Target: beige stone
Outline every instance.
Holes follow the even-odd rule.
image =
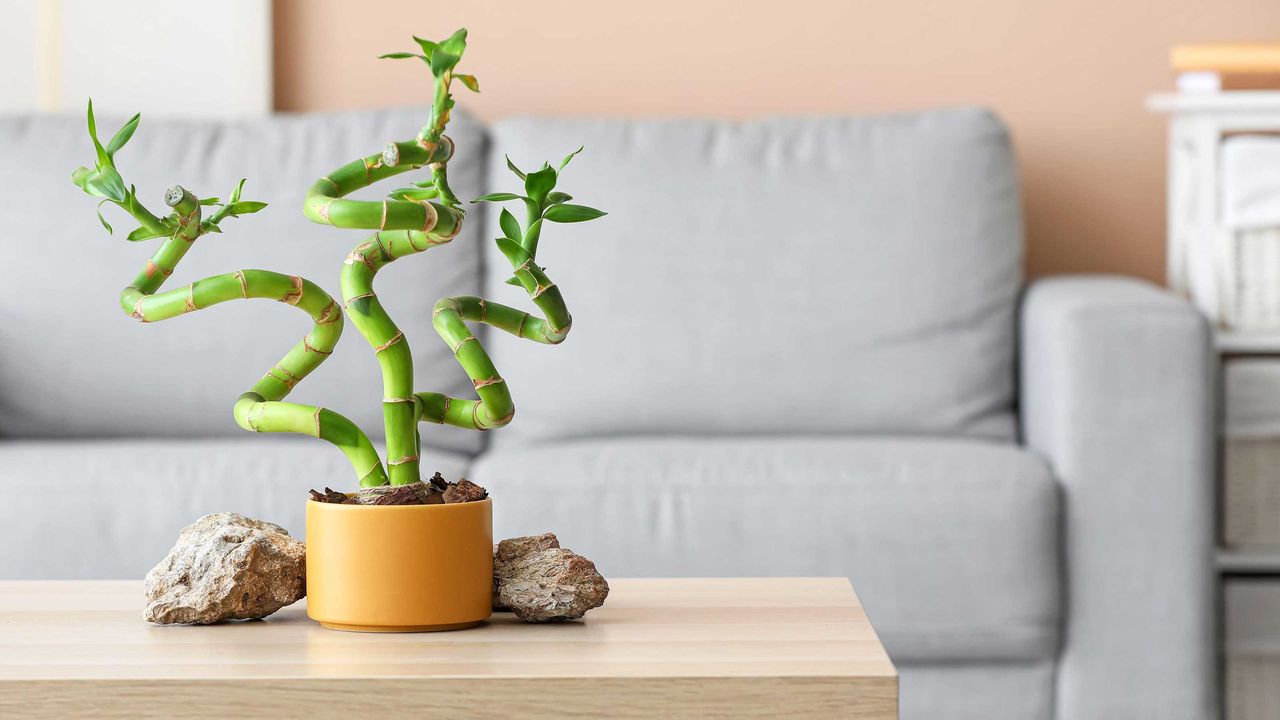
[[[279,525],[225,512],[205,516],[184,528],[167,556],[147,574],[145,584],[146,606],[144,616],[147,621],[160,624],[209,624],[226,620],[263,618],[305,596],[305,546]]]
[[[610,588],[591,560],[560,547],[555,534],[547,533],[542,535],[521,537],[502,541],[495,547],[493,606],[495,610],[509,610],[524,622],[544,622],[579,619],[590,609],[603,605]]]

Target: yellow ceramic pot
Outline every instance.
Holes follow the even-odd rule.
[[[477,502],[431,505],[379,506],[308,502],[306,525],[307,614],[327,628],[375,632],[408,632],[458,629],[480,623],[491,615],[492,569],[492,501],[488,499]]]

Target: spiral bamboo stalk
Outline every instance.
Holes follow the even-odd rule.
[[[255,432],[292,432],[326,439],[344,452],[360,476],[362,484],[385,484],[385,475],[380,458],[365,434],[347,418],[329,409],[297,403],[281,402],[292,389],[331,354],[343,329],[342,312],[330,295],[307,279],[265,270],[247,269],[200,279],[182,288],[156,294],[200,235],[201,206],[195,196],[177,185],[166,194],[166,201],[177,213],[178,231],[169,237],[120,296],[123,309],[133,318],[146,323],[171,319],[227,301],[256,298],[276,300],[303,309],[314,321],[313,329],[280,360],[252,388],[237,399],[232,413],[239,427]]]
[[[475,398],[456,398],[437,392],[414,392],[412,353],[404,334],[381,305],[373,284],[378,271],[393,261],[450,242],[461,230],[465,213],[449,185],[447,170],[455,145],[444,133],[454,101],[449,91],[454,78],[478,93],[475,77],[453,72],[467,45],[465,28],[439,43],[415,38],[423,53],[396,53],[383,57],[420,59],[430,66],[435,82],[429,121],[413,140],[389,143],[382,152],[354,160],[315,182],[306,195],[303,211],[310,220],[340,228],[357,228],[377,231],[348,254],[341,273],[342,308],[318,286],[302,278],[264,270],[241,270],[198,280],[178,290],[158,291],[200,235],[220,231],[221,220],[261,210],[266,204],[239,200],[243,181],[225,205],[215,197],[202,201],[180,186],[169,189],[165,199],[174,212],[162,219],[149,212],[115,169],[114,154],[128,141],[139,123],[136,115],[104,146],[98,141],[91,102],[87,119],[98,160],[94,169],[77,168],[71,179],[87,193],[119,206],[141,223],[127,238],[132,241],[167,238],[120,297],[123,311],[142,322],[162,321],[235,299],[266,298],[294,305],[310,314],[315,327],[233,406],[234,419],[243,429],[258,432],[293,432],[324,438],[342,450],[356,469],[361,487],[420,482],[420,423],[431,422],[482,431],[507,425],[515,413],[508,387],[467,322],[486,324],[524,339],[556,345],[567,337],[572,321],[560,291],[534,260],[543,222],[584,222],[604,215],[596,209],[568,204],[569,196],[552,190],[573,152],[554,170],[548,164],[527,176],[508,161],[513,172],[525,182],[526,195],[503,193],[483,196],[472,202],[522,200],[528,213],[524,227],[503,209],[498,247],[513,265],[512,283],[524,289],[543,317],[474,296],[445,297],[434,305],[433,326],[473,382]],[[294,387],[331,354],[341,334],[344,309],[375,352],[383,378],[383,411],[387,450],[386,468],[364,432],[342,415],[324,408],[282,401]],[[383,201],[348,201],[347,195],[384,179],[426,166],[431,179],[393,192]],[[210,218],[201,218],[204,205],[221,205]],[[109,233],[113,230],[99,211],[99,219]]]
[[[420,422],[432,422],[481,431],[509,424],[515,412],[509,388],[466,322],[482,322],[520,337],[549,344],[560,343],[568,334],[572,322],[560,291],[534,262],[532,252],[520,248],[514,275],[546,318],[472,296],[448,297],[437,302],[433,311],[433,326],[472,381],[476,398],[455,398],[438,392],[414,392],[412,357],[407,339],[379,301],[373,282],[379,270],[395,260],[449,242],[460,230],[465,216],[447,183],[447,165],[454,152],[453,143],[444,133],[453,101],[450,92],[454,66],[465,48],[465,29],[441,43],[418,40],[427,55],[397,54],[390,57],[419,57],[431,65],[434,77],[434,94],[430,120],[412,142],[393,142],[381,153],[352,161],[313,184],[304,203],[304,212],[314,221],[336,227],[372,229],[378,232],[355,248],[345,261],[341,283],[344,306],[356,327],[376,353],[382,369],[389,480],[393,486],[420,481]],[[421,183],[422,192],[409,190],[401,196],[418,196],[411,200],[353,201],[343,197],[385,178],[429,165],[432,173],[430,182]],[[474,78],[465,75],[467,86],[476,89]],[[529,235],[536,244],[536,224]]]

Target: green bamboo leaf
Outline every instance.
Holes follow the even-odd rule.
[[[419,58],[425,60],[429,60],[429,58],[419,54],[403,52],[397,52],[384,54],[378,56],[379,59],[400,59]]]
[[[209,233],[213,233],[220,234],[223,232],[219,226],[219,225],[206,220],[201,225],[204,231]]]
[[[526,197],[522,197],[523,205],[524,203],[528,216],[530,217],[539,218],[542,211],[542,208],[540,204],[531,199]]]
[[[549,208],[542,217],[548,221],[560,223],[571,223],[589,221],[608,214],[597,209],[581,205],[561,204]]]
[[[97,215],[100,222],[109,234],[113,234],[113,228],[105,219],[101,212],[102,205],[111,200],[103,200],[98,204]]]
[[[508,168],[517,176],[522,180],[526,180],[526,174],[515,165],[508,156],[504,155]]]
[[[466,74],[457,74],[453,77],[460,81],[469,89],[473,92],[479,93],[480,91],[478,81],[474,75]]]
[[[448,38],[438,45],[443,50],[454,55],[461,56],[465,50],[467,36],[468,32],[466,28],[461,28],[456,31]]]
[[[536,172],[528,174],[525,180],[526,195],[535,202],[541,203],[548,193],[556,186],[556,171],[547,165]]]
[[[431,199],[438,197],[438,191],[434,188],[400,188],[391,191],[388,195],[391,199],[414,201],[419,201]]]
[[[524,197],[513,193],[498,192],[500,193],[492,193],[480,196],[471,201],[472,203],[487,202],[501,202],[523,198]]]
[[[239,201],[227,205],[227,214],[234,216],[255,213],[266,207],[268,203],[256,201]]]
[[[134,242],[142,241],[159,237],[162,237],[162,235],[151,230],[151,229],[141,226],[128,233],[127,240]]]
[[[82,166],[73,171],[71,178],[74,184],[86,192],[89,192],[86,186],[87,181],[94,171]]]
[[[145,209],[137,198],[136,185],[131,185],[127,194],[125,208],[130,214],[137,215]],[[170,224],[169,219],[160,221],[167,226]]]
[[[116,169],[109,165],[104,165],[89,175],[86,179],[85,188],[91,194],[110,199],[120,203],[126,202],[127,195],[123,181]]]
[[[527,261],[530,257],[527,251],[516,242],[508,238],[497,238],[496,241],[499,249],[509,261],[513,267],[518,267]]]
[[[546,199],[548,204],[553,205],[564,203],[572,199],[572,196],[566,193],[555,191],[550,193],[549,193]]]
[[[536,251],[536,246],[540,237],[540,233],[543,223],[543,219],[539,218],[530,225],[525,234],[522,245],[533,252]]]
[[[460,56],[447,52],[442,48],[434,53],[430,60],[430,64],[433,75],[439,77],[456,66],[460,59]]]
[[[584,149],[584,146],[580,146],[580,147],[566,156],[561,162],[558,167],[558,170],[562,171],[567,164],[579,153]]]
[[[416,36],[413,36],[414,41],[419,45],[425,55],[425,59],[429,60],[435,51],[440,46],[436,43]]]
[[[140,113],[135,115],[118,130],[109,141],[105,149],[108,156],[113,158],[115,153],[119,151],[129,140],[137,129],[140,119]]]
[[[100,142],[97,136],[96,124],[93,109],[91,97],[88,102],[87,117],[88,130],[96,152],[98,162],[99,166],[111,164],[111,160],[105,149]]]
[[[505,284],[523,288],[523,284],[518,279],[514,277],[508,278],[505,282]]]
[[[239,182],[237,186],[230,195],[229,202],[234,203],[238,202],[240,199],[243,187],[246,181],[246,178],[242,178]]]
[[[506,237],[517,243],[520,241],[523,235],[519,224],[514,215],[504,208],[501,212],[499,220],[501,228]]]
[[[203,206],[209,206],[221,204],[220,198],[214,197],[210,197],[208,198],[203,198],[199,200],[199,204]]]

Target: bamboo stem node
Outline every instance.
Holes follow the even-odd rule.
[[[291,289],[284,294],[281,298],[281,302],[294,306],[298,305],[303,296],[304,290],[304,284],[302,278],[296,275],[290,277]]]
[[[380,353],[392,346],[400,342],[404,339],[403,331],[397,330],[394,336],[382,344],[375,347],[374,350],[375,354]]]
[[[454,355],[457,355],[461,348],[468,342],[478,342],[477,338],[473,335],[469,335],[469,336],[462,338],[456,345],[452,346],[452,351]]]

